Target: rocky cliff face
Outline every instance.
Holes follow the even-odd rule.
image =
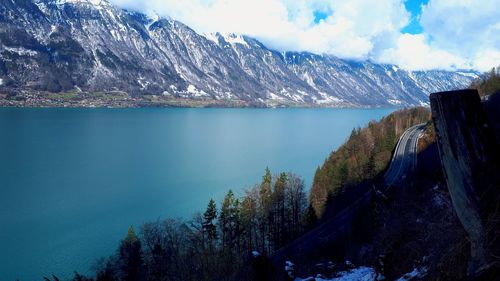
[[[379,106],[428,104],[428,93],[468,86],[476,74],[472,72],[423,71],[405,71],[393,65],[381,65],[368,62],[351,62],[327,55],[320,55],[303,52],[279,52],[269,49],[258,41],[249,37],[235,34],[199,34],[180,22],[166,18],[152,19],[143,14],[123,10],[113,6],[105,0],[1,0],[0,8],[0,92],[9,93],[28,91],[60,92],[75,89],[90,92],[124,91],[133,96],[157,95],[161,97],[227,101],[237,100],[259,105],[278,105]]]
[[[492,249],[499,249],[494,244],[497,239],[498,231],[498,204],[500,197],[498,189],[500,178],[498,174],[499,169],[498,146],[492,129],[498,124],[498,120],[492,119],[493,115],[488,115],[484,109],[493,104],[483,104],[476,90],[464,90],[430,94],[430,98],[433,118],[442,166],[455,211],[469,237],[471,245],[471,258],[469,266],[469,274],[473,276],[486,267],[491,260],[490,256]]]

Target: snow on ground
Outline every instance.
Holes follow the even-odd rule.
[[[375,280],[375,269],[368,267],[359,267],[345,272],[340,272],[338,277],[330,279],[325,279],[318,276],[316,278],[310,277],[304,279],[300,278],[296,278],[295,281],[313,281],[311,280],[318,281],[371,281]]]
[[[270,100],[284,100],[283,97],[277,95],[271,92],[270,91],[267,95],[267,98]]]
[[[187,92],[190,96],[194,97],[209,96],[205,91],[197,89],[195,86],[190,84],[187,88]]]
[[[101,5],[103,1],[99,0],[59,0],[55,2],[58,4],[73,3],[77,4],[80,3],[82,3],[89,4],[97,6]]]
[[[203,36],[207,39],[214,42],[218,45],[219,44],[219,40],[217,34],[213,32],[209,32],[211,33],[204,33]]]
[[[393,105],[398,105],[402,104],[402,101],[401,101],[397,99],[390,99],[387,101]]]
[[[419,104],[420,102],[420,106],[426,107],[430,107],[430,106],[429,102],[426,102],[420,101]]]
[[[316,86],[313,79],[309,73],[307,72],[305,72],[302,76],[303,80],[306,81],[307,84],[314,88],[316,87]]]
[[[21,56],[27,55],[28,56],[34,56],[38,54],[38,53],[39,52],[35,51],[21,47],[4,47],[4,49],[10,52],[12,52],[16,53]]]
[[[4,79],[0,78],[0,86],[3,85],[3,80]]]
[[[466,76],[471,77],[475,79],[479,77],[478,75],[474,73],[462,72],[458,72],[456,73],[464,76]]]
[[[418,268],[414,268],[413,271],[410,272],[403,275],[403,276],[396,280],[397,281],[408,281],[413,280],[416,278],[421,278],[425,276],[427,272],[427,267],[420,267]]]
[[[232,45],[236,44],[240,44],[245,46],[248,48],[249,46],[247,42],[245,40],[242,35],[238,34],[231,33],[229,34],[223,34],[224,40]]]
[[[329,95],[323,92],[319,92],[320,98],[319,100],[316,96],[312,96],[313,101],[317,104],[331,104],[340,103],[342,100],[335,97]]]
[[[151,83],[148,81],[143,77],[139,77],[137,80],[137,81],[141,86],[142,89],[144,89]]]

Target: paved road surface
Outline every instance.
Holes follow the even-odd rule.
[[[407,173],[413,170],[416,166],[416,162],[417,142],[421,135],[422,135],[425,128],[425,124],[421,124],[408,128],[403,134],[400,138],[397,145],[390,165],[384,176],[384,182],[386,187],[389,187],[400,182],[405,179]]]
[[[297,254],[303,255],[307,255],[316,250],[331,243],[337,238],[342,236],[350,226],[350,224],[358,211],[369,203],[375,190],[370,189],[351,205],[340,212],[334,217],[307,233],[297,239],[288,246],[276,251],[270,258],[273,267],[281,271],[286,260],[296,260]],[[401,182],[411,170],[416,167],[416,157],[417,141],[422,134],[424,129],[424,124],[419,124],[406,130],[400,138],[398,142],[390,165],[384,176],[385,189],[389,188],[394,185]]]

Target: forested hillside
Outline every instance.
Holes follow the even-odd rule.
[[[493,68],[490,72],[484,74],[483,77],[476,80],[471,84],[470,88],[475,89],[477,89],[480,95],[483,96],[489,95],[494,93],[500,90],[500,67],[495,68],[497,69]]]
[[[252,260],[256,261],[255,257],[268,256],[315,226],[318,217],[323,213],[328,197],[342,196],[350,187],[354,188],[361,182],[372,179],[385,170],[398,139],[405,129],[415,124],[426,122],[430,119],[430,111],[425,108],[413,108],[396,111],[378,122],[372,121],[364,128],[354,128],[348,141],[330,155],[316,172],[309,196],[309,203],[303,180],[297,175],[284,172],[274,175],[266,168],[262,181],[244,192],[243,196],[238,196],[230,189],[220,204],[211,199],[204,213],[195,215],[191,220],[167,219],[146,223],[138,228],[137,234],[131,227],[120,244],[116,254],[100,261],[96,269],[96,281],[123,280],[235,280],[234,275]],[[95,280],[76,274],[73,281]]]
[[[96,281],[125,280],[197,280],[234,280],[233,276],[250,257],[265,256],[286,244],[301,234],[315,223],[314,213],[311,208],[307,208],[307,199],[302,178],[290,173],[281,173],[273,176],[267,168],[261,182],[248,190],[239,199],[230,189],[219,207],[214,200],[210,200],[204,213],[195,215],[190,221],[170,219],[146,223],[140,227],[137,234],[131,226],[126,236],[121,242],[115,255],[100,261],[96,271]],[[83,276],[76,274],[73,281],[91,280]]]
[[[419,107],[417,108],[405,109],[397,111],[384,118],[379,122],[371,122],[364,128],[353,129],[352,133],[346,143],[330,154],[322,166],[317,168],[314,178],[310,194],[310,202],[318,217],[322,215],[325,209],[325,205],[329,197],[334,197],[341,194],[350,187],[355,186],[363,181],[372,179],[380,173],[385,170],[390,161],[392,152],[401,134],[409,127],[416,124],[428,122],[430,119],[430,112],[427,108]]]

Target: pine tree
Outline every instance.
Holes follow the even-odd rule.
[[[258,243],[258,218],[257,209],[258,191],[256,187],[255,187],[249,191],[246,191],[246,194],[242,201],[241,206],[241,213],[240,213],[242,228],[242,234],[244,237],[243,245],[246,247],[245,251],[250,252],[258,248]]]
[[[209,243],[211,243],[217,239],[217,229],[215,223],[215,221],[217,217],[217,210],[215,201],[211,198],[208,204],[207,208],[203,216],[203,231]]]
[[[127,236],[122,240],[120,245],[119,252],[119,262],[122,278],[120,279],[127,281],[133,281],[140,280],[141,274],[141,267],[143,263],[141,249],[141,244],[137,236],[134,231],[132,225],[128,230]]]
[[[221,233],[222,244],[225,249],[231,247],[232,217],[233,217],[234,195],[230,189],[224,198],[222,205],[219,217],[219,222]]]
[[[304,181],[298,176],[294,174],[290,173],[287,176],[287,186],[285,194],[286,198],[286,203],[285,207],[287,216],[286,225],[287,235],[284,242],[286,243],[297,237],[300,233],[302,229],[301,224],[301,217],[305,211],[307,199],[306,198],[306,194],[304,190]]]
[[[317,222],[318,218],[316,215],[315,209],[313,208],[312,204],[309,204],[304,214],[303,221],[304,229],[306,230],[310,230],[315,227]]]
[[[272,206],[273,204],[272,213],[273,222],[271,227],[273,240],[273,245],[275,249],[279,248],[283,245],[285,226],[285,190],[287,181],[287,177],[286,173],[281,173],[275,182],[274,187],[272,199]]]
[[[376,170],[374,153],[371,153],[365,166],[365,169],[364,173],[366,178],[370,179],[374,177],[376,173]]]
[[[272,192],[271,188],[272,178],[271,173],[268,167],[266,167],[264,175],[262,179],[262,183],[260,184],[259,193],[260,198],[259,203],[259,219],[260,223],[259,227],[261,240],[261,245],[259,245],[260,250],[266,252],[270,252],[270,247],[269,243],[270,239],[270,229],[272,225],[272,214],[271,210],[272,198]]]

